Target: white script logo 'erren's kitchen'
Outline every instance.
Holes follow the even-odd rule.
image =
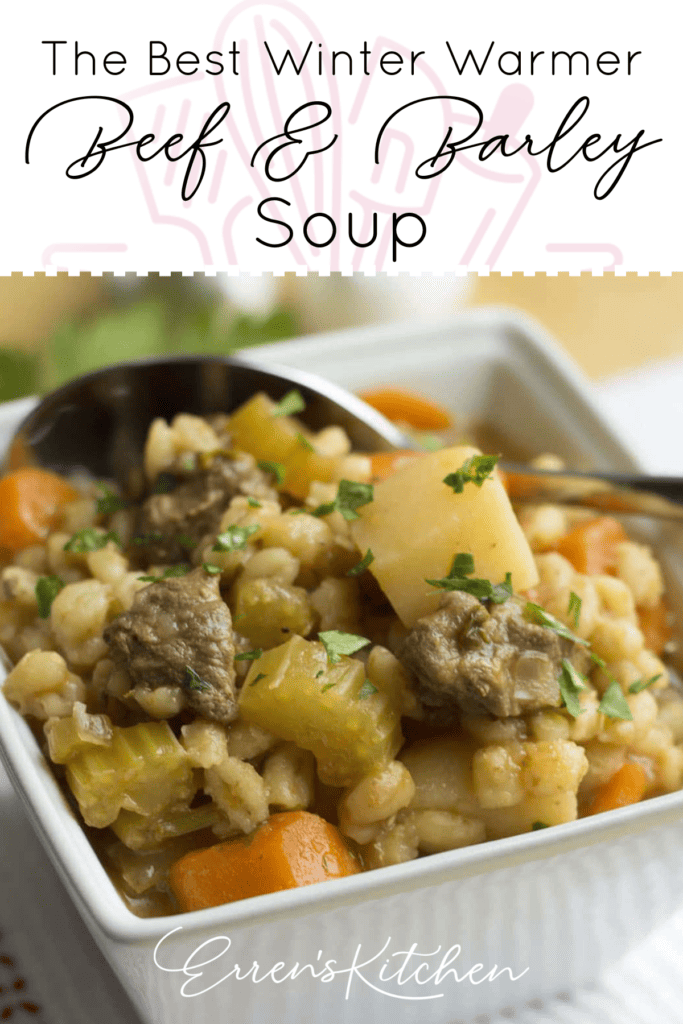
[[[232,944],[229,936],[219,935],[206,940],[190,953],[180,967],[167,966],[159,961],[158,956],[162,943],[183,928],[179,925],[161,938],[154,949],[154,963],[161,971],[182,974],[186,979],[180,987],[180,995],[188,999],[200,996],[228,981],[249,981],[256,985],[268,980],[277,985],[305,975],[328,985],[338,977],[346,978],[345,999],[349,999],[354,981],[390,998],[409,1001],[420,1001],[444,998],[445,991],[418,993],[415,988],[465,982],[476,985],[505,976],[511,981],[517,981],[529,971],[528,967],[514,975],[512,968],[495,965],[488,969],[479,962],[460,972],[453,964],[461,957],[462,947],[457,943],[444,950],[441,945],[430,951],[420,951],[415,942],[409,948],[390,952],[392,938],[388,938],[379,950],[369,955],[363,952],[362,944],[358,944],[350,964],[345,966],[335,959],[323,959],[323,951],[319,950],[315,962],[303,964],[296,962],[290,966],[281,960],[267,968],[255,961],[247,968],[235,962],[231,965],[218,964],[228,953]],[[412,989],[401,991],[401,986],[412,985]]]

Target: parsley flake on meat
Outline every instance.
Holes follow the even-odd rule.
[[[357,635],[334,630],[320,632],[318,635],[325,648],[329,661],[334,664],[340,661],[341,656],[350,656],[371,643],[369,639]]]
[[[296,389],[291,389],[274,407],[271,414],[272,418],[294,415],[305,410],[306,404],[300,392]]]
[[[367,552],[359,562],[347,571],[346,575],[352,577],[360,575],[365,571],[374,560],[374,556],[370,548],[368,548]]]
[[[119,536],[114,530],[103,534],[93,527],[88,527],[76,532],[64,546],[64,551],[75,553],[81,553],[92,552],[103,549],[110,541],[121,547],[121,542]]]
[[[229,552],[245,549],[249,537],[253,535],[260,528],[259,524],[251,524],[243,527],[235,525],[231,526],[224,532],[218,535],[212,550],[222,552]]]
[[[441,579],[426,579],[425,582],[436,588],[447,591],[463,591],[477,598],[481,601],[489,600],[496,604],[502,604],[512,596],[512,583],[511,574],[507,573],[505,579],[502,583],[494,585],[488,579],[470,578],[474,570],[474,560],[472,555],[468,553],[460,553],[455,555],[451,568],[447,576]]]
[[[328,515],[335,511],[339,511],[345,520],[352,521],[360,518],[358,514],[357,509],[373,501],[374,493],[374,488],[372,484],[367,484],[346,480],[341,480],[338,486],[338,493],[333,502],[324,503],[311,512],[314,516],[321,517]]]
[[[188,690],[198,692],[204,692],[211,689],[210,685],[201,678],[191,667],[187,666],[185,672],[185,677],[183,681],[183,687]]]
[[[49,617],[51,609],[52,603],[59,592],[64,586],[63,580],[55,575],[38,577],[35,587],[35,593],[38,604],[38,611],[39,617],[45,619]]]
[[[202,563],[202,569],[210,575],[219,575],[222,571],[221,567],[210,563]]]
[[[527,602],[525,608],[525,613],[530,620],[550,628],[560,636],[575,643],[588,647],[590,642],[578,637],[573,633],[561,622],[538,605],[532,602]],[[596,663],[600,664],[596,656],[590,655]],[[604,661],[602,665],[604,668]]]
[[[252,687],[255,686],[261,680],[266,678],[267,674],[263,673],[258,673],[254,680],[249,684],[251,688]]]
[[[465,461],[459,469],[444,478],[443,483],[451,487],[456,494],[462,493],[466,483],[472,483],[481,488],[485,480],[489,478],[500,458],[498,455],[475,455]]]

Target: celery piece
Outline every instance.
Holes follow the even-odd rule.
[[[320,779],[328,785],[347,786],[393,758],[402,744],[399,708],[388,694],[378,691],[363,700],[361,696],[366,677],[364,664],[343,655],[336,664],[329,664],[324,644],[293,636],[286,643],[265,653],[253,663],[240,694],[239,703],[242,718],[315,754]],[[259,685],[252,685],[260,675]]]
[[[100,715],[81,716],[91,720],[94,727],[84,730],[82,722],[73,714],[72,716],[63,718],[51,718],[44,724],[44,732],[47,740],[50,759],[57,764],[66,764],[87,749],[109,747],[112,741],[112,728],[108,718]]]
[[[128,810],[121,810],[116,820],[110,827],[127,848],[137,851],[154,849],[159,843],[212,826],[224,817],[218,807],[213,803],[207,803],[195,808],[184,808],[174,811],[166,811],[151,817],[147,817]]]
[[[188,802],[194,792],[193,772],[189,758],[165,721],[141,723],[127,728],[114,727],[112,743],[109,747],[87,747],[66,765],[66,777],[86,823],[95,827],[103,828],[113,823],[122,809],[149,816],[159,814],[169,806]]]
[[[276,647],[287,633],[305,635],[311,632],[316,622],[316,616],[307,593],[303,588],[282,583],[275,579],[258,578],[238,582],[234,589],[234,620],[241,635],[247,638],[254,647],[269,648]]]

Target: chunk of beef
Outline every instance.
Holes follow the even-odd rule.
[[[559,677],[562,659],[567,658],[582,672],[588,665],[588,655],[582,646],[561,637],[550,628],[530,623],[524,618],[522,606],[514,599],[495,607],[489,612],[478,599],[466,593],[457,591],[444,595],[438,610],[418,621],[403,642],[400,656],[418,679],[418,695],[429,719],[447,725],[457,720],[459,714],[478,715],[488,713],[498,717],[509,717],[560,704]]]
[[[236,718],[234,655],[235,651],[230,611],[220,596],[218,580],[198,569],[183,577],[163,579],[144,588],[136,594],[132,608],[118,617],[105,629],[104,636],[114,663],[127,671],[136,688],[155,689],[160,686],[180,688],[187,703],[205,718],[227,723]]]
[[[216,455],[208,468],[192,476],[168,493],[153,494],[144,502],[139,516],[133,550],[138,552],[143,564],[167,564],[187,560],[190,552],[204,536],[217,531],[221,517],[234,497],[241,494],[263,500],[274,500],[278,495],[269,485],[269,477],[256,466],[252,457],[239,453],[234,458]]]

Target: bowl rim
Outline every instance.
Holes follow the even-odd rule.
[[[171,933],[203,934],[210,930],[260,925],[280,919],[326,912],[541,860],[600,843],[614,841],[644,830],[680,821],[683,816],[683,790],[597,816],[580,819],[563,825],[454,850],[319,885],[268,894],[204,910],[152,918],[140,918],[127,908],[61,791],[27,723],[3,696],[0,700],[0,756],[57,871],[87,922],[103,936],[121,945],[155,943]],[[264,346],[249,352],[250,360],[269,363],[271,356],[285,365],[287,347],[325,346],[329,349],[387,343],[410,346],[428,335],[468,329],[507,331],[508,352],[517,351],[539,377],[549,375],[610,445],[625,463],[638,464],[597,406],[588,382],[576,365],[540,327],[523,314],[498,307],[475,309],[441,321],[354,329]],[[0,423],[19,423],[36,399],[22,399],[0,405]]]

